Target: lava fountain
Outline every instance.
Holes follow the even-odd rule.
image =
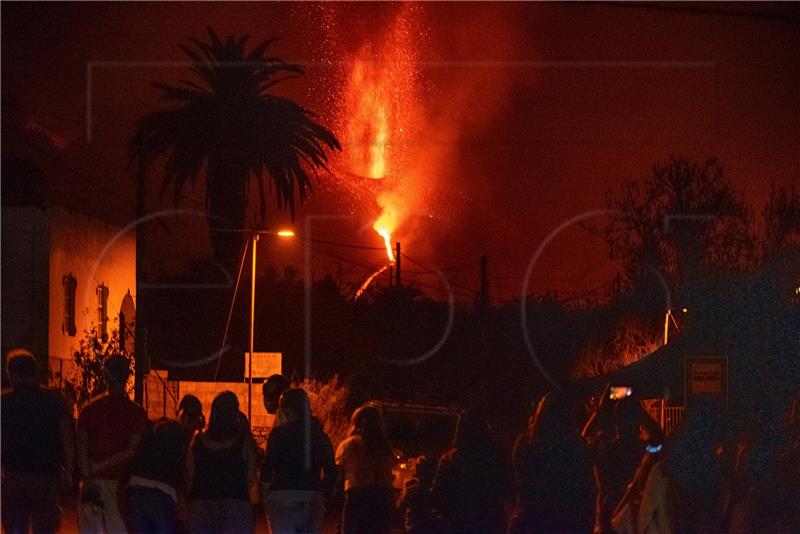
[[[379,44],[371,41],[365,42],[351,60],[343,95],[343,134],[345,163],[352,173],[360,177],[382,181],[375,200],[381,211],[371,226],[384,241],[389,265],[395,261],[392,245],[392,236],[406,217],[410,207],[405,195],[401,194],[406,163],[412,156],[409,152],[413,135],[417,134],[422,120],[422,108],[418,94],[418,70],[417,53],[413,45],[418,8],[407,5],[401,9]]]

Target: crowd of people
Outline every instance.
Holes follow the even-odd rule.
[[[6,366],[12,389],[2,395],[2,525],[7,534],[58,532],[60,522],[59,493],[79,481],[78,520],[80,533],[254,533],[254,504],[260,501],[272,533],[322,533],[327,507],[338,491],[344,496],[338,529],[344,534],[390,534],[398,516],[406,533],[417,534],[621,533],[630,534],[753,532],[788,533],[800,531],[800,417],[796,398],[786,418],[764,418],[756,428],[734,431],[725,411],[711,404],[688,407],[683,423],[667,439],[634,396],[614,397],[608,390],[599,397],[587,421],[572,398],[553,392],[539,400],[526,430],[517,438],[509,463],[481,415],[473,411],[462,412],[452,448],[439,458],[423,456],[415,460],[415,475],[399,493],[392,484],[396,455],[385,433],[379,409],[366,404],[353,412],[348,436],[336,448],[313,413],[307,393],[280,374],[269,378],[263,385],[263,403],[276,420],[263,450],[257,444],[235,394],[225,391],[214,398],[207,422],[199,399],[188,394],[180,401],[178,418],[149,421],[143,408],[128,398],[129,360],[120,354],[105,360],[106,391],[82,409],[75,426],[60,393],[39,386],[35,356],[26,350],[9,353]]]

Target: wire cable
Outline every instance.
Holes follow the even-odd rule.
[[[235,304],[244,264],[249,246],[250,240],[245,240],[243,246],[243,250],[237,277],[227,319],[219,354],[217,360],[217,364],[214,376],[214,382],[216,383],[218,376],[224,348],[225,348]]]

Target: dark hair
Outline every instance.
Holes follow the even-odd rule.
[[[284,411],[287,415],[292,413],[298,420],[305,421],[311,417],[311,413],[310,402],[308,396],[304,390],[300,388],[291,388],[284,391],[280,398],[280,409]]]
[[[355,411],[351,418],[351,427],[350,436],[359,436],[362,438],[366,451],[368,457],[374,459],[380,456],[393,456],[393,452],[384,432],[382,419],[380,413],[375,407],[369,406],[362,406]]]
[[[178,409],[180,411],[186,411],[197,412],[202,413],[202,405],[199,399],[196,396],[189,394],[184,395],[179,404]]]
[[[269,377],[262,385],[262,390],[264,406],[269,414],[273,415],[277,412],[281,395],[285,391],[290,388],[290,382],[288,378],[280,374],[276,374]]]
[[[238,399],[234,393],[230,391],[224,391],[216,396],[212,403],[209,423],[207,433],[211,438],[220,441],[226,440],[235,436],[240,432],[241,428],[239,413],[239,404]]]
[[[104,364],[104,368],[108,384],[109,390],[116,389],[114,390],[124,389],[130,376],[130,360],[122,354],[113,354],[107,358]]]
[[[281,374],[273,374],[265,380],[262,386],[262,392],[265,397],[268,393],[268,390],[272,389],[281,393],[290,388],[290,383],[289,379],[285,376]]]
[[[180,423],[194,430],[202,430],[206,424],[206,420],[203,411],[203,407],[199,399],[195,395],[187,394],[180,400],[179,407]]]
[[[29,351],[22,348],[11,350],[7,355],[7,371],[9,376],[30,379],[35,379],[37,376],[37,362],[33,354]]]
[[[415,474],[418,479],[428,481],[432,481],[436,475],[438,467],[438,462],[436,458],[423,455],[417,459],[415,467]]]

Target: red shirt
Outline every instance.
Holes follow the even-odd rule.
[[[143,408],[123,395],[104,394],[90,402],[79,415],[78,422],[78,432],[86,432],[88,440],[88,454],[91,461],[96,463],[106,460],[115,454],[127,450],[132,436],[143,434],[147,424],[147,416]],[[111,466],[94,474],[96,478],[111,479],[119,479],[129,469],[130,461]]]

